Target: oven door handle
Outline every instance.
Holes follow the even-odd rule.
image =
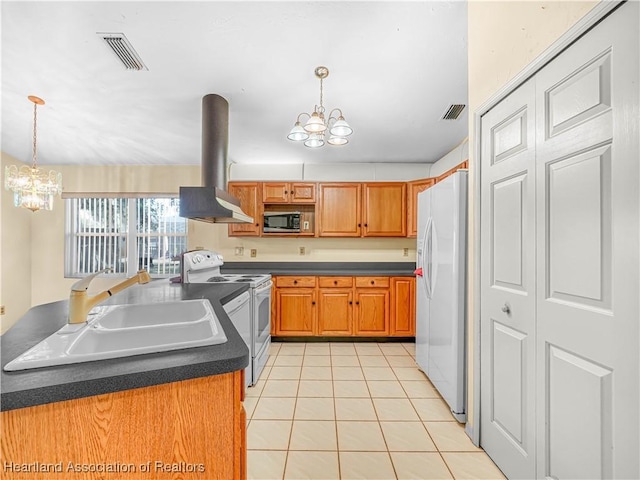
[[[270,291],[271,288],[273,284],[274,283],[270,280],[268,283],[263,286],[260,287],[255,290],[255,294],[258,295],[262,294],[266,291]]]

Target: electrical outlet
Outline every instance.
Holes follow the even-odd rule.
[[[243,256],[244,254],[244,248],[242,247],[235,247],[235,256]]]
[[[403,251],[403,255],[404,257],[408,257],[409,252],[409,248],[404,248]]]
[[[0,307],[0,315],[4,315],[5,313],[5,306],[3,305],[1,306]]]
[[[257,249],[251,249],[250,254],[251,257],[256,257],[257,255]]]
[[[304,221],[303,224],[303,230],[309,230],[309,225],[310,227],[309,221]]]
[[[299,246],[299,254],[301,255],[305,255],[305,247],[301,246],[300,248]]]

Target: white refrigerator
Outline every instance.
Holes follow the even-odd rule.
[[[440,393],[459,422],[466,422],[466,358],[465,354],[466,328],[466,254],[467,196],[467,171],[459,171],[418,195],[418,224],[416,286],[416,360],[419,367],[427,376]]]

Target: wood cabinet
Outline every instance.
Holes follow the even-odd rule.
[[[319,300],[318,323],[318,334],[328,336],[341,336],[345,335],[349,336],[353,334],[353,311],[354,307],[353,294],[353,277],[318,277],[319,290],[318,295]]]
[[[363,187],[363,228],[362,235],[369,237],[406,237],[407,218],[406,201],[406,182],[377,182],[375,183],[365,183]]]
[[[41,465],[62,463],[62,473],[9,472],[4,467],[2,478],[17,480],[49,479],[88,480],[109,478],[139,480],[147,479],[166,480],[185,478],[191,480],[228,479],[246,479],[246,413],[243,408],[244,380],[241,371],[116,392],[6,411],[0,413],[0,437],[3,464],[33,464],[35,460]],[[127,468],[132,465],[129,470],[111,474],[82,470],[83,465],[88,467],[105,464]],[[178,473],[175,468],[185,464],[195,465],[192,471]],[[68,470],[70,462],[81,470]],[[149,471],[142,469],[150,462]]]
[[[361,197],[362,185],[359,183],[323,183],[319,185],[318,226],[319,236],[328,237],[361,237]]]
[[[415,238],[417,235],[417,198],[419,193],[434,185],[435,183],[435,178],[428,178],[426,179],[408,182],[407,187],[407,237]]]
[[[355,277],[355,311],[354,334],[358,336],[387,336],[389,333],[389,277]]]
[[[290,182],[266,182],[262,184],[262,202],[267,204],[272,203],[315,203],[316,199],[316,183]]]
[[[415,336],[415,325],[416,321],[415,314],[415,277],[393,277],[391,280],[391,288],[390,292],[391,296],[390,303],[391,307],[390,318],[390,328],[389,335],[394,336]]]
[[[250,224],[240,223],[228,225],[229,236],[260,236],[261,232],[262,212],[262,204],[259,200],[260,184],[257,182],[229,182],[228,187],[229,193],[239,199],[243,211],[254,218],[254,223]]]
[[[441,181],[443,180],[454,173],[458,170],[463,169],[467,169],[468,167],[468,160],[466,160],[460,164],[441,174],[440,176],[436,177],[436,183]]]
[[[308,336],[315,335],[317,330],[316,277],[311,276],[305,277],[280,276],[275,279],[276,288],[275,293],[276,306],[275,311],[275,335],[280,336]]]

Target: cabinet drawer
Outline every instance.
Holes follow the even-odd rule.
[[[316,287],[316,276],[278,276],[276,279],[276,286],[280,288],[283,287]]]
[[[389,287],[390,283],[389,277],[356,277],[355,279],[356,287]]]
[[[324,288],[329,288],[333,287],[338,288],[351,288],[353,285],[353,277],[319,277],[318,282],[319,280],[319,287]]]

